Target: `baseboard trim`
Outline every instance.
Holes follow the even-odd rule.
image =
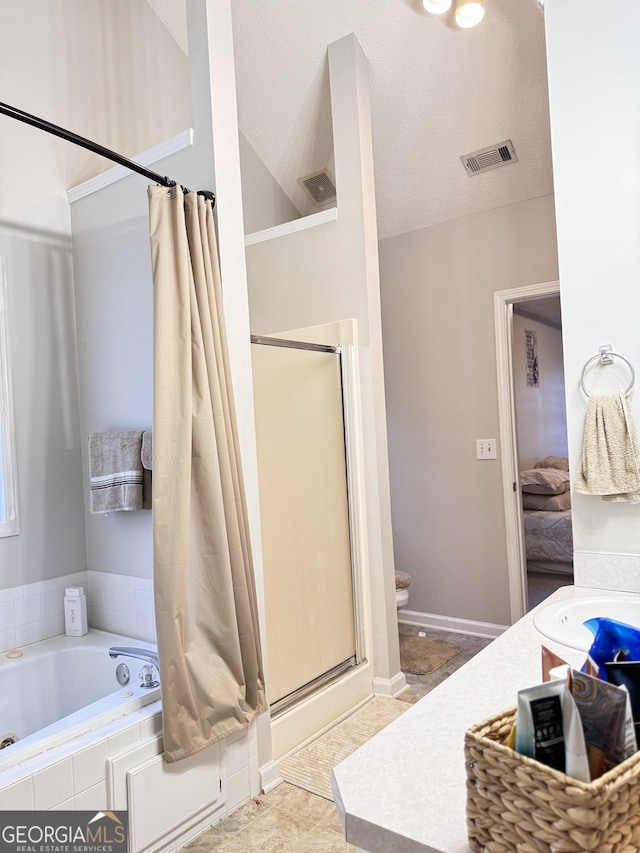
[[[492,639],[497,637],[506,630],[508,626],[498,624],[437,615],[416,611],[400,609],[398,613],[398,623],[413,625],[446,632],[466,634],[473,636],[483,637]]]
[[[391,678],[382,678],[374,677],[372,686],[374,694],[390,696],[395,697],[406,689],[407,685],[406,679],[404,673],[399,672]]]
[[[259,769],[261,788],[265,794],[272,790],[285,780],[279,775],[278,764],[274,761],[270,761],[263,765]]]

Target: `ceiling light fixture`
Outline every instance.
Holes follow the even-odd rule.
[[[482,0],[463,0],[458,5],[455,12],[455,16],[456,24],[462,28],[470,28],[477,25],[483,19],[485,10]]]
[[[425,10],[436,15],[445,13],[450,9],[452,0],[422,0]]]

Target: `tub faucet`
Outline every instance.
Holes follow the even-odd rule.
[[[128,647],[114,646],[109,649],[109,656],[114,659],[120,656],[125,656],[134,658],[148,662],[158,667],[158,653],[156,651],[133,647]]]

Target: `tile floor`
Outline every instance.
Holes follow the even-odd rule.
[[[185,848],[185,853],[209,853],[216,850],[225,853],[251,853],[256,850],[265,853],[329,853],[340,853],[344,851],[355,851],[355,847],[345,842],[334,803],[284,782],[270,792],[253,799],[229,816],[221,821]]]
[[[225,853],[319,853],[340,853],[357,850],[354,846],[345,842],[334,803],[287,783],[283,783],[268,793],[251,800],[231,815],[221,821],[185,848],[185,853],[209,853],[216,850]],[[426,675],[405,674],[412,701],[425,695],[488,644],[491,640],[465,635],[426,630],[414,626],[400,624],[399,634],[415,634],[423,630],[426,636],[449,641],[461,647],[461,652],[433,673]]]

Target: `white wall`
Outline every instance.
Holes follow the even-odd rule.
[[[58,0],[54,5],[32,0],[23,0],[19,3],[1,3],[0,26],[3,37],[0,65],[4,102],[94,140],[126,156],[132,156],[190,127],[189,63],[145,0]],[[110,167],[110,163],[101,157],[8,118],[0,117],[0,179],[4,190],[0,202],[0,220],[8,209],[10,220],[68,232],[68,213],[62,190]],[[38,174],[37,191],[25,191]]]
[[[568,456],[562,340],[562,331],[539,321],[514,314],[512,346],[518,453],[520,471],[532,468],[537,461],[548,455]],[[539,376],[539,385],[535,387],[527,386],[527,372],[525,338],[525,330],[534,331],[537,337]]]
[[[369,572],[371,587],[375,675],[389,679],[399,671],[389,497],[379,299],[379,289],[372,159],[365,58],[354,36],[348,36],[329,47],[336,173],[340,203],[337,221],[251,246],[246,250],[252,333],[263,334],[330,323],[347,318],[357,319],[363,415]]]
[[[493,292],[557,279],[553,198],[548,196],[481,213],[381,241],[379,248],[395,562],[397,569],[412,575],[409,610],[500,624],[510,623],[501,462],[475,459],[475,439],[499,436],[493,305]]]
[[[239,139],[241,167],[242,196],[244,227],[245,233],[249,234],[299,218],[300,214],[266,167],[244,135],[240,131]]]
[[[634,0],[621,0],[607,5],[605,16],[597,0],[547,0],[545,7],[553,157],[562,304],[570,462],[574,471],[580,457],[586,401],[578,385],[584,363],[598,352],[599,345],[610,344],[632,362],[637,372],[640,366],[640,337],[637,326],[640,315],[640,156],[640,58],[636,35],[640,26],[640,5]],[[598,496],[575,495],[573,502],[575,573],[577,583],[620,589],[640,590],[640,508],[633,504],[602,502]],[[629,374],[620,362],[614,367],[589,371],[588,382],[591,391],[605,393],[627,386]],[[631,410],[637,422],[640,417],[640,399],[636,391]],[[614,146],[615,156],[601,156]]]

